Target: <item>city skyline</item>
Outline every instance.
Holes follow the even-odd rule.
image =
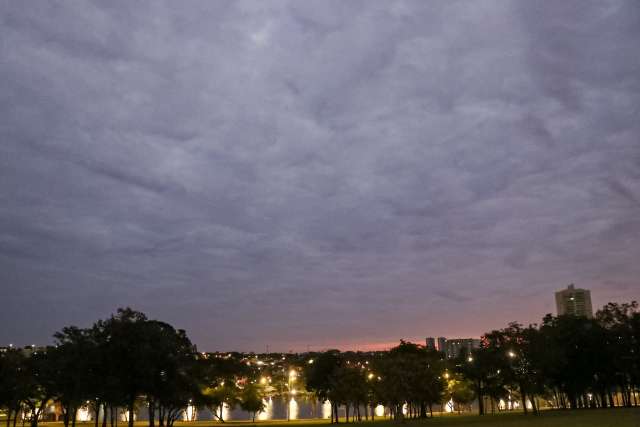
[[[594,306],[637,299],[640,274],[640,121],[637,114],[640,103],[640,4],[637,0],[613,2],[341,1],[250,1],[186,3],[136,2],[80,3],[19,1],[0,4],[0,298],[0,342],[24,345],[52,342],[51,333],[67,325],[87,326],[127,305],[186,330],[200,349],[248,351],[385,346],[402,338],[419,342],[432,330],[443,336],[475,337],[511,321],[534,323],[555,310],[553,293],[570,283],[592,290]]]
[[[450,358],[458,354],[461,343],[463,347],[474,348],[479,344],[484,333],[474,336],[469,335],[447,336],[434,336],[420,337],[416,336],[406,337],[401,337],[394,341],[381,342],[349,343],[338,345],[327,345],[321,346],[317,344],[307,343],[304,350],[300,347],[290,348],[287,350],[270,348],[270,344],[265,344],[264,351],[257,349],[242,350],[240,351],[259,354],[264,354],[272,352],[283,353],[299,353],[325,351],[332,349],[337,349],[343,351],[371,351],[388,350],[396,346],[399,342],[404,341],[414,343],[443,352]],[[555,292],[556,313],[545,313],[555,315],[575,315],[577,313],[560,312],[559,308],[558,295],[568,291],[588,294],[589,309],[584,313],[581,312],[576,315],[591,317],[595,314],[591,305],[591,299],[590,290],[578,288],[572,283],[567,288]],[[10,343],[5,347],[0,344],[0,348],[12,347],[21,348],[38,348],[43,343],[37,344],[18,344]],[[199,349],[209,352],[223,352],[236,351],[236,349]],[[453,351],[448,347],[450,341],[456,347]],[[470,347],[464,343],[466,341],[474,342]],[[535,324],[540,322],[534,322],[529,324]],[[484,331],[487,333],[492,331]]]

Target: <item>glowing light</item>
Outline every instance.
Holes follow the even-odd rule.
[[[516,356],[516,355],[513,351],[509,351],[508,354],[509,357],[511,358],[515,358]]]
[[[379,404],[379,405],[376,406],[375,411],[375,415],[379,417],[381,417],[385,415],[385,410],[384,406]]]
[[[289,376],[290,380],[294,380],[296,378],[297,374],[297,372],[293,369],[289,371]]]
[[[370,380],[374,378],[374,374],[373,373],[369,373],[371,374],[368,374],[368,379]]]
[[[444,377],[446,379],[448,379],[450,375],[449,374],[448,372],[445,372]]]
[[[473,362],[474,358],[473,360],[473,356],[472,358],[471,356],[467,358],[468,362]]]
[[[260,379],[260,384],[264,384],[263,385],[267,383],[267,378],[263,377],[262,377]]]
[[[269,399],[263,399],[263,403],[265,407],[265,409],[258,414],[257,417],[258,420],[263,421],[269,420],[273,418],[273,402],[271,398],[267,398]]]
[[[196,409],[193,405],[189,404],[183,412],[183,421],[195,421],[197,413]]]
[[[310,359],[308,362],[308,364],[313,364],[314,363],[314,359]]]
[[[299,407],[298,404],[294,398],[290,398],[292,399],[289,402],[289,419],[290,419],[294,420],[298,418],[299,411]]]
[[[323,402],[322,407],[322,417],[325,418],[330,418],[332,409],[330,401],[327,400]]]
[[[87,422],[91,420],[91,415],[87,407],[83,407],[79,409],[78,409],[76,417],[76,421]]]
[[[452,399],[450,399],[445,406],[445,412],[450,413],[454,412],[455,403],[454,402]]]

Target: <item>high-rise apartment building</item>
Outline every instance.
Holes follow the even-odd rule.
[[[447,358],[455,358],[459,356],[463,350],[470,355],[472,350],[480,347],[481,341],[480,339],[466,338],[461,339],[446,339],[445,352]]]
[[[436,350],[436,342],[434,337],[427,337],[426,340],[426,347],[427,349]]]
[[[585,289],[575,288],[574,284],[570,284],[568,288],[555,293],[556,306],[558,315],[566,315],[583,316],[589,318],[593,318],[593,312],[590,291]]]

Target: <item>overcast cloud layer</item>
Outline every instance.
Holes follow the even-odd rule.
[[[513,320],[532,323],[554,309],[553,292],[571,283],[592,289],[595,305],[640,297],[640,5],[638,1],[407,2],[350,0],[274,2],[4,2],[0,3],[0,343],[48,343],[53,332],[67,324],[87,325],[126,304],[185,329],[202,350],[278,350],[357,346],[432,335],[475,336]]]

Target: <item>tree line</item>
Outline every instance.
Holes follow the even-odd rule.
[[[6,414],[6,427],[16,426],[17,421],[27,419],[32,427],[36,427],[50,405],[55,404],[66,427],[75,425],[79,408],[89,408],[95,427],[116,427],[122,415],[132,427],[136,411],[146,410],[150,427],[170,427],[185,414],[185,408],[209,408],[214,417],[224,423],[222,407],[240,407],[254,416],[264,409],[264,398],[270,394],[288,398],[299,392],[331,403],[331,422],[340,422],[340,407],[346,422],[376,419],[375,407],[382,405],[395,420],[432,417],[435,409],[447,404],[458,410],[476,403],[480,415],[504,409],[504,401],[517,402],[525,414],[537,414],[542,406],[567,409],[637,406],[640,386],[640,312],[636,302],[621,304],[609,303],[596,313],[595,318],[547,315],[540,324],[525,326],[515,323],[483,335],[480,347],[469,352],[463,351],[455,359],[449,359],[441,352],[405,341],[388,351],[362,353],[333,350],[319,353],[283,354],[200,353],[185,332],[163,322],[149,319],[142,313],[126,308],[88,328],[67,327],[56,333],[54,346],[27,354],[17,349],[8,349],[0,354],[0,406]]]

